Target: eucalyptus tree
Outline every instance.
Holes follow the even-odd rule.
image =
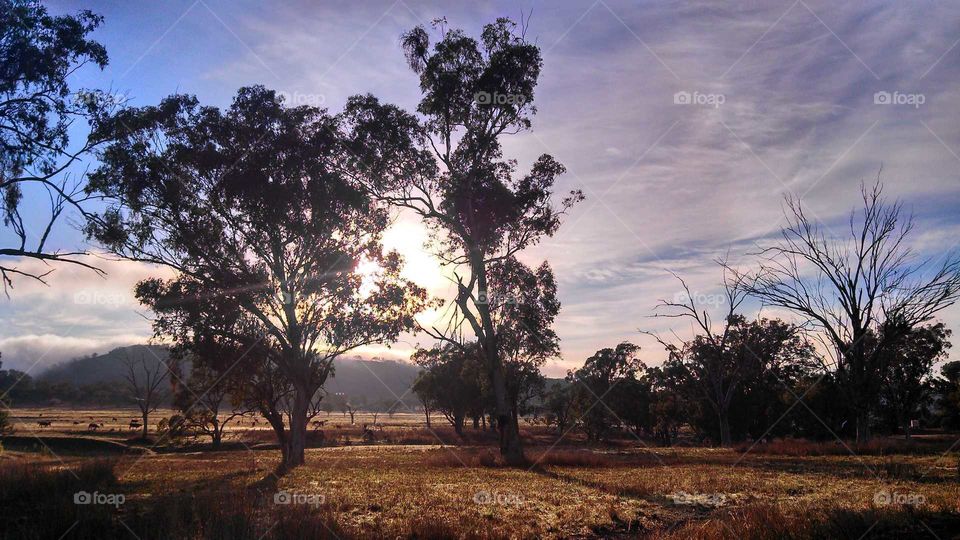
[[[525,458],[509,397],[503,345],[489,297],[497,294],[491,282],[491,270],[557,230],[566,211],[583,197],[575,190],[556,204],[553,198],[554,184],[565,168],[548,154],[541,155],[526,174],[517,174],[518,163],[503,156],[502,137],[531,129],[534,93],[543,63],[539,48],[526,40],[509,19],[500,19],[484,27],[479,41],[438,21],[441,38],[432,47],[427,30],[418,26],[403,35],[401,41],[410,68],[419,76],[422,97],[415,116],[368,95],[351,98],[344,118],[351,128],[350,153],[354,158],[346,164],[375,197],[420,216],[433,233],[432,249],[441,260],[454,268],[455,296],[448,321],[424,330],[439,341],[458,346],[464,342],[463,329],[473,333],[485,360],[494,397],[501,453],[508,463],[520,463]]]
[[[200,105],[195,97],[174,94],[155,106],[123,109],[103,126],[116,139],[99,154],[101,165],[92,173],[89,188],[112,203],[88,228],[89,234],[114,253],[127,259],[163,265],[176,271],[171,281],[151,280],[141,286],[137,295],[159,309],[158,330],[179,329],[170,334],[188,342],[197,331],[221,330],[220,338],[237,340],[254,336],[267,347],[262,357],[291,389],[284,467],[303,464],[308,421],[312,405],[333,369],[334,359],[360,346],[394,340],[400,333],[413,328],[413,316],[425,305],[425,290],[399,277],[402,261],[397,252],[383,253],[381,235],[388,222],[388,213],[339,170],[343,150],[337,119],[312,106],[287,107],[275,92],[258,86],[240,89],[227,110]],[[357,271],[361,262],[374,262],[381,270],[372,276]],[[230,319],[242,321],[244,332],[234,336]],[[205,319],[218,320],[221,324],[206,324]],[[160,304],[165,297],[180,300]],[[188,325],[177,326],[188,315]]]
[[[92,133],[81,145],[70,145],[70,130],[76,120],[86,120],[92,123],[111,105],[109,96],[95,91],[72,92],[67,78],[87,64],[103,69],[109,63],[106,48],[88,36],[103,22],[102,17],[86,9],[73,15],[53,16],[41,2],[25,0],[0,0],[0,150],[0,197],[2,204],[3,225],[12,230],[14,241],[0,247],[0,256],[14,263],[0,261],[0,278],[6,291],[17,274],[43,282],[48,272],[38,272],[13,266],[16,260],[26,259],[73,264],[100,271],[77,257],[83,252],[67,252],[51,249],[48,242],[53,227],[64,211],[73,209],[89,216],[83,205],[87,198],[82,189],[82,176],[71,178],[67,173],[93,149],[104,141]],[[41,197],[41,202],[32,201],[26,221],[22,212],[25,198]],[[44,199],[50,203],[43,222],[31,224],[31,220],[43,215]]]

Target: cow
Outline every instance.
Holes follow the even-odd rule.
[[[93,422],[89,423],[88,428],[91,431],[97,431],[98,429],[102,427],[102,423],[98,423]]]
[[[42,420],[37,422],[37,423],[40,428],[49,427],[51,426],[51,421],[49,420]]]
[[[134,430],[138,429],[142,427],[142,425],[139,420],[131,420],[129,424],[129,429]]]

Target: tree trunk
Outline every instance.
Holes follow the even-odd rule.
[[[497,360],[492,370],[492,384],[495,394],[497,427],[499,435],[500,452],[506,463],[510,465],[519,465],[525,462],[518,426],[513,420],[513,415],[507,397],[506,382],[502,368]]]
[[[424,409],[427,429],[430,429],[431,427],[430,409],[429,408],[425,406]]]
[[[145,439],[148,437],[148,421],[149,411],[142,411],[142,438]]]
[[[461,415],[455,415],[453,424],[454,424],[455,433],[459,436],[463,437],[463,433],[464,417]]]
[[[728,447],[732,446],[732,442],[729,421],[729,411],[722,410],[718,412],[720,435],[720,443],[722,447]]]
[[[212,449],[219,449],[221,446],[224,426],[215,424],[212,435]]]
[[[472,419],[472,426],[474,430],[478,430],[480,425],[480,420],[479,416],[473,416]]]
[[[296,388],[294,394],[293,406],[290,412],[290,434],[288,447],[289,451],[284,460],[284,467],[288,470],[300,465],[304,464],[307,430],[307,411],[309,406],[309,402],[312,394],[304,388]]]
[[[287,463],[287,457],[289,448],[286,430],[282,417],[278,412],[261,411],[265,418],[270,424],[275,433],[282,456],[281,457],[281,464],[284,465]]]
[[[856,440],[857,444],[867,444],[871,439],[871,435],[869,421],[869,413],[862,411],[857,412],[856,423]]]

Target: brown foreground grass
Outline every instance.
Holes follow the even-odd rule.
[[[504,467],[490,447],[355,446],[309,449],[306,465],[280,478],[273,473],[279,461],[277,451],[265,450],[129,455],[104,459],[85,456],[9,455],[0,464],[0,538],[250,538],[540,538],[544,537],[759,538],[949,538],[960,532],[960,493],[955,452],[934,451],[869,455],[799,455],[762,448],[744,455],[742,451],[700,448],[633,448],[533,447],[528,452],[528,467]],[[123,504],[74,504],[75,492],[124,495]]]

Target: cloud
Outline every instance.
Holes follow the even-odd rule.
[[[143,335],[116,335],[101,339],[50,334],[36,335],[32,334],[14,337],[0,338],[0,350],[2,357],[3,368],[24,371],[33,376],[40,374],[47,368],[65,361],[95,353],[102,353],[121,346],[144,343],[145,339]]]
[[[609,0],[602,3],[552,2],[548,11],[535,2],[425,3],[360,3],[343,1],[320,4],[295,1],[281,6],[239,1],[226,10],[210,4],[223,23],[199,6],[144,59],[125,81],[135,95],[150,96],[162,89],[198,92],[205,103],[226,105],[238,86],[261,82],[292,95],[319,95],[334,113],[350,94],[368,92],[413,111],[419,99],[417,77],[407,69],[397,41],[401,32],[439,16],[477,36],[483,23],[535,8],[527,37],[541,45],[544,58],[533,131],[504,139],[504,155],[518,160],[520,171],[546,152],[568,167],[556,190],[583,189],[588,199],[570,212],[557,235],[526,251],[522,259],[533,265],[547,258],[557,274],[563,309],[557,322],[565,360],[548,368],[550,375],[562,374],[598,349],[628,339],[643,343],[651,364],[662,358],[655,344],[644,341],[637,328],[668,332],[666,321],[648,318],[658,299],[672,297],[678,285],[666,270],[678,271],[697,291],[713,291],[721,276],[712,259],[726,255],[747,266],[757,245],[774,241],[783,223],[783,195],[793,194],[834,232],[842,232],[847,214],[858,204],[860,180],[871,181],[880,169],[889,197],[899,199],[918,217],[914,241],[918,256],[943,254],[960,239],[960,174],[960,125],[955,120],[960,109],[960,47],[953,48],[960,5],[937,3],[754,2],[734,5],[704,1],[676,5]],[[0,340],[19,335],[93,336],[146,335],[150,332],[128,290],[137,278],[153,271],[131,265],[102,283],[88,275],[61,269],[49,289],[18,291],[1,317]],[[109,24],[99,31],[110,51],[145,51],[159,36]],[[874,104],[875,91],[924,95],[921,107]],[[409,246],[410,227],[393,239],[423,271],[429,264],[423,253]],[[724,97],[720,106],[674,103],[676,92]],[[446,292],[436,274],[421,282],[438,295]],[[941,315],[956,328],[960,312],[955,306]],[[87,292],[95,305],[77,306],[73,295]],[[112,7],[108,17],[132,17],[128,8]],[[180,13],[164,13],[172,24]],[[172,54],[185,61],[167,62]]]

